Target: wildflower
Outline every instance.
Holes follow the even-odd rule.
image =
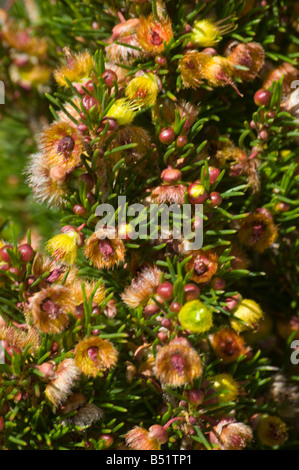
[[[241,450],[245,448],[253,439],[253,435],[252,431],[250,427],[241,422],[238,422],[230,417],[229,419],[223,419],[211,430],[209,435],[210,441],[217,449],[226,450]]]
[[[278,236],[278,232],[276,226],[274,225],[272,217],[270,217],[260,212],[254,212],[244,219],[241,223],[240,228],[238,232],[238,237],[241,243],[252,248],[260,253],[264,252],[266,249],[272,245]]]
[[[33,295],[25,306],[25,315],[27,319],[33,323],[34,327],[43,333],[54,334],[58,333],[66,328],[69,322],[68,313],[74,313],[74,301],[71,295],[70,289],[61,285],[53,285],[43,289]]]
[[[158,425],[154,425],[149,428],[149,431],[140,427],[136,427],[127,433],[125,437],[126,443],[129,448],[133,450],[161,450],[161,445],[168,441],[168,434],[166,430],[162,426]]]
[[[163,386],[178,387],[184,385],[192,384],[194,379],[199,377],[202,372],[202,367],[200,358],[197,353],[184,338],[178,338],[173,340],[167,345],[161,348],[157,354],[155,362],[155,374]]]
[[[106,54],[108,59],[111,64],[121,64],[130,65],[136,60],[142,58],[142,52],[136,33],[131,35],[125,36],[119,40],[123,44],[114,43],[110,44],[105,48]]]
[[[265,79],[263,83],[263,89],[269,89],[274,82],[278,82],[283,76],[283,85],[282,90],[284,95],[286,95],[292,91],[291,85],[294,81],[299,79],[299,70],[292,65],[284,61],[283,63],[269,72]]]
[[[207,81],[210,86],[215,87],[222,87],[230,85],[239,93],[234,83],[233,78],[233,67],[230,60],[227,58],[219,56],[208,56],[208,60],[203,61],[202,77]]]
[[[269,397],[278,407],[278,413],[281,418],[287,420],[285,421],[293,422],[298,420],[299,410],[299,388],[296,382],[293,382],[286,377],[283,372],[279,371],[272,378],[269,389]],[[283,404],[283,406],[279,406],[279,405]]]
[[[208,57],[206,54],[202,54],[196,51],[188,51],[181,60],[179,64],[179,68],[182,80],[184,87],[189,88],[189,87],[196,88],[203,84],[202,69],[202,65],[203,61],[208,61]]]
[[[170,185],[172,184],[163,184],[154,188],[147,199],[150,202],[154,204],[162,204],[167,203],[172,204],[176,204],[180,205],[184,204],[185,198],[185,193],[186,189],[184,185],[180,184]]]
[[[41,147],[44,153],[44,160],[53,167],[56,166],[64,170],[68,173],[73,171],[75,167],[79,165],[82,159],[80,159],[83,149],[83,142],[82,137],[73,126],[70,125],[66,122],[56,122],[44,131],[41,137]]]
[[[89,80],[92,74],[92,71],[94,67],[94,60],[88,51],[80,52],[75,54],[66,48],[65,47],[65,51],[67,64],[62,66],[54,72],[54,77],[57,82],[60,86],[68,86],[66,79],[70,82],[75,85],[79,84],[83,84]]]
[[[31,156],[31,160],[26,170],[28,186],[32,188],[36,200],[40,202],[46,202],[50,206],[60,207],[65,204],[64,197],[67,193],[66,176],[66,172],[63,168],[57,167],[50,167],[47,162],[43,159],[43,156],[40,152]]]
[[[124,292],[121,296],[124,303],[131,308],[135,308],[141,305],[145,305],[149,300],[151,296],[155,293],[161,281],[161,271],[155,266],[145,266],[132,281],[130,286],[126,288]]]
[[[235,66],[236,66],[233,73],[235,77],[239,78],[243,81],[248,81],[252,80],[257,77],[264,64],[264,59],[265,55],[263,47],[260,44],[251,42],[253,43],[242,44],[238,44],[231,54],[228,56],[228,60]],[[243,70],[237,66],[247,67],[247,70]]]
[[[258,438],[261,442],[263,444],[269,447],[280,446],[284,444],[288,438],[287,427],[285,423],[279,417],[275,416],[265,415],[259,416],[257,427],[257,434]]]
[[[135,117],[138,106],[136,103],[125,98],[121,98],[115,101],[115,102],[108,111],[106,116],[115,119],[119,125],[126,125],[131,123]]]
[[[186,263],[186,271],[189,272],[193,269],[190,279],[191,280],[197,283],[203,283],[208,282],[217,271],[218,267],[218,258],[215,252],[211,250],[202,251],[204,250],[198,250],[191,253],[193,257]]]
[[[91,337],[83,340],[78,343],[75,349],[74,356],[76,365],[83,374],[95,377],[101,372],[114,366],[117,361],[118,353],[112,344],[108,340],[104,340],[98,337]]]
[[[71,391],[80,377],[81,374],[78,368],[76,367],[74,359],[70,358],[64,360],[57,366],[56,376],[53,380],[48,383],[45,390],[45,394],[48,400],[53,404],[55,408],[64,403],[71,394]]]
[[[0,340],[7,342],[9,346],[16,347],[22,351],[28,347],[29,354],[36,355],[40,346],[40,338],[39,333],[36,328],[26,325],[26,330],[21,329],[11,326],[2,325],[4,326],[0,326]]]
[[[192,31],[191,38],[191,42],[197,46],[206,48],[214,46],[218,42],[222,39],[222,35],[226,34],[234,30],[237,27],[233,24],[228,24],[228,21],[232,18],[226,18],[216,22],[210,19],[204,19],[195,21]]]
[[[119,264],[119,263],[124,261],[125,249],[123,241],[121,239],[117,238],[116,233],[114,228],[111,227],[107,228],[101,228],[98,230],[87,240],[84,251],[85,256],[90,259],[93,265],[99,269],[107,268],[111,269]]]
[[[223,360],[223,363],[227,364],[235,361],[242,355],[246,355],[250,352],[250,348],[246,346],[244,339],[233,330],[227,327],[225,327],[217,332],[209,336],[209,339],[216,355]]]
[[[64,420],[63,421],[64,425],[73,426],[77,426],[83,428],[90,427],[94,423],[98,421],[102,418],[103,414],[102,410],[92,403],[87,403],[79,407],[74,415]]]
[[[20,52],[37,57],[45,56],[48,47],[46,39],[32,35],[32,30],[29,28],[23,28],[16,22],[10,20],[6,22],[6,23],[1,32],[2,32],[4,38],[10,46]]]
[[[209,330],[213,325],[212,311],[204,304],[198,300],[193,300],[186,303],[181,309],[178,316],[180,322],[183,328],[192,332],[201,334]]]
[[[34,59],[30,58],[27,64],[22,66],[19,66],[13,63],[9,66],[9,74],[12,81],[27,90],[29,90],[32,88],[36,88],[47,83],[49,81],[51,74],[51,68],[46,65],[35,63]]]
[[[238,395],[239,391],[239,386],[237,382],[233,378],[230,374],[225,373],[219,374],[209,378],[209,381],[212,385],[213,392],[217,395],[217,399],[219,403],[229,402],[231,401],[235,401]]]
[[[131,100],[134,100],[140,107],[144,107],[152,105],[156,102],[157,97],[159,89],[158,86],[157,79],[153,73],[146,73],[142,75],[134,78],[130,81],[126,87],[125,92],[126,97]]]
[[[110,144],[109,143],[108,150],[110,151],[124,145],[135,143],[136,145],[135,147],[124,150],[117,152],[115,152],[109,156],[109,158],[113,156],[113,161],[117,161],[121,158],[125,156],[127,162],[129,163],[134,162],[141,158],[149,151],[151,142],[148,132],[140,126],[131,125],[127,125],[119,128],[114,134],[114,137]]]
[[[78,251],[78,247],[82,246],[84,238],[82,233],[77,230],[71,226],[65,226],[62,234],[59,234],[53,237],[47,242],[46,247],[55,259],[55,261],[62,260],[66,264],[71,265],[76,261]]]
[[[137,38],[142,49],[147,53],[152,56],[159,54],[164,51],[164,42],[168,44],[173,35],[170,18],[162,18],[157,21],[154,18],[152,14],[147,17],[140,17],[140,24],[137,31]]]
[[[84,283],[87,302],[88,302],[93,292],[94,292],[93,299],[93,303],[100,305],[104,301],[106,296],[106,292],[103,284],[101,282],[98,286],[96,290],[95,289],[98,283],[99,282],[93,281],[81,280],[77,279],[74,282],[71,287],[72,293],[76,306],[77,306],[83,303],[82,283]]]
[[[248,330],[256,330],[258,327],[260,321],[263,317],[263,313],[260,307],[254,300],[248,299],[243,299],[238,306],[234,312],[233,310],[233,315],[230,319],[230,323],[232,328],[238,333]]]

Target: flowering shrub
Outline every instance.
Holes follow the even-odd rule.
[[[298,441],[298,368],[290,361],[292,340],[299,338],[297,310],[298,278],[296,273],[298,202],[298,93],[295,85],[299,77],[297,41],[299,2],[254,0],[175,0],[88,1],[68,2],[9,2],[0,13],[1,78],[5,86],[5,105],[1,106],[0,135],[3,176],[0,254],[0,340],[5,353],[0,368],[0,444],[2,449],[40,449],[223,450],[295,448]],[[166,208],[171,205],[189,205],[192,230],[203,230],[203,246],[193,249],[190,237],[180,231],[184,222]],[[117,197],[124,196],[130,209],[124,222]],[[134,236],[140,223],[147,230],[153,221],[155,230]],[[105,219],[97,209],[104,205],[113,209]],[[167,213],[169,225],[166,230],[159,216]],[[150,211],[154,205],[160,208],[155,215]]]

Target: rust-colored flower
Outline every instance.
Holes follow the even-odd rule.
[[[209,339],[216,355],[223,360],[223,363],[227,364],[235,361],[242,355],[246,355],[250,352],[250,348],[246,346],[244,339],[239,335],[232,329],[227,327],[225,327],[215,333],[210,335]]]
[[[109,156],[109,161],[111,158],[113,163],[117,162],[121,158],[125,157],[129,164],[137,161],[146,154],[149,149],[151,144],[149,135],[146,130],[139,126],[131,125],[128,125],[121,127],[115,132],[114,137],[110,144],[109,143],[108,150],[110,151],[124,145],[136,143],[135,147],[125,150],[115,152]]]
[[[135,308],[141,305],[145,305],[149,300],[151,296],[155,293],[161,281],[161,271],[155,266],[147,266],[142,269],[132,281],[130,286],[126,288],[124,292],[121,297],[125,304],[131,308]]]
[[[265,250],[273,244],[277,237],[278,233],[276,226],[274,225],[272,217],[268,217],[268,216],[260,212],[254,212],[244,219],[241,223],[240,228],[238,232],[238,237],[241,243],[247,246],[252,248],[260,253],[264,252]]]
[[[117,350],[114,347],[108,340],[104,340],[98,337],[91,337],[83,340],[76,345],[74,356],[76,365],[80,371],[86,375],[90,375],[95,377],[101,372],[111,368],[116,364],[118,356]]]
[[[164,42],[168,44],[173,35],[170,18],[162,18],[157,21],[154,18],[152,14],[147,17],[141,17],[139,27],[137,31],[137,38],[141,47],[144,51],[150,55],[156,55],[164,51]]]
[[[84,251],[85,256],[91,261],[93,265],[99,269],[107,268],[112,269],[120,263],[124,261],[125,249],[123,241],[117,237],[115,229],[112,227],[107,228],[102,228],[98,230],[87,240]]]
[[[36,328],[26,325],[25,330],[14,327],[13,326],[1,325],[0,328],[0,341],[5,341],[9,344],[7,345],[18,348],[22,351],[29,346],[28,352],[33,355],[37,353],[40,345],[40,337],[39,333]]]
[[[184,338],[178,338],[173,340],[167,345],[161,348],[156,356],[155,365],[155,374],[163,386],[178,387],[183,385],[192,384],[194,379],[199,377],[202,372],[202,366],[200,358],[197,353]]]
[[[48,383],[45,390],[45,394],[47,398],[54,406],[56,408],[65,402],[72,392],[72,389],[80,377],[81,374],[78,368],[76,367],[74,359],[69,358],[63,360],[58,366],[56,371],[56,375],[54,379]]]
[[[196,88],[203,84],[202,65],[204,62],[208,62],[209,58],[208,55],[199,53],[198,51],[188,51],[180,61],[179,68],[181,75],[182,80],[184,87],[189,88],[189,87]]]
[[[194,270],[189,280],[199,283],[203,283],[208,282],[217,271],[218,267],[218,258],[215,252],[211,250],[198,250],[191,253],[193,258],[187,262],[186,267],[187,272]]]
[[[31,321],[36,328],[43,333],[54,334],[58,333],[66,328],[69,322],[68,313],[74,313],[74,307],[75,309],[74,299],[72,298],[70,289],[61,285],[52,285],[41,290],[33,295],[25,305],[25,315],[27,320]]]
[[[238,44],[228,58],[230,62],[234,65],[240,66],[247,67],[248,70],[243,70],[235,67],[233,74],[237,77],[244,81],[248,81],[253,80],[257,76],[264,64],[264,59],[265,55],[263,47],[260,44],[252,42],[253,43],[242,44]]]
[[[136,427],[131,430],[127,433],[125,437],[127,446],[133,450],[161,450],[161,444],[167,443],[168,439],[168,434],[166,430],[162,426],[158,425],[154,425],[149,428],[149,432],[145,429],[140,427]]]
[[[106,296],[106,292],[103,283],[99,284],[96,290],[95,289],[98,283],[95,281],[89,281],[81,279],[76,279],[74,283],[73,283],[71,287],[72,295],[74,299],[76,306],[83,303],[82,283],[84,283],[87,302],[90,300],[91,294],[95,291],[93,298],[93,302],[99,305],[104,301]]]
[[[44,160],[52,167],[59,167],[67,173],[71,172],[80,164],[81,160],[80,158],[83,150],[83,142],[81,134],[77,132],[77,130],[66,122],[55,122],[47,129],[43,133],[41,137],[41,147],[44,153]]]
[[[10,46],[18,51],[34,56],[44,56],[46,53],[48,48],[46,39],[32,35],[32,30],[28,28],[22,28],[18,23],[11,20],[8,20],[5,25],[1,32],[4,38]]]

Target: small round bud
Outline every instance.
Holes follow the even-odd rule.
[[[88,92],[93,93],[94,93],[95,89],[94,91],[94,82],[92,80],[88,80],[84,85],[84,87]]]
[[[13,246],[9,244],[8,244],[4,246],[0,249],[0,258],[6,263],[10,263],[10,257],[7,250],[12,250],[13,248]],[[3,267],[0,268],[3,269]]]
[[[213,289],[218,290],[222,290],[224,289],[226,284],[225,280],[219,277],[215,277],[211,282]]]
[[[220,193],[218,192],[214,192],[210,193],[210,198],[212,206],[215,207],[219,206],[222,203],[223,199]]]
[[[200,204],[204,203],[207,199],[208,198],[208,194],[203,185],[199,183],[193,183],[188,187],[187,191],[190,203],[193,204]]]
[[[266,141],[268,140],[269,136],[268,132],[265,130],[261,130],[258,135],[261,140]]]
[[[190,284],[186,284],[184,288],[185,298],[186,302],[197,299],[199,297],[200,291],[199,287],[195,284],[191,283]]]
[[[105,117],[102,122],[101,125],[100,129],[104,130],[108,122],[108,127],[109,131],[114,131],[118,128],[118,124],[116,120],[112,118],[108,117]]]
[[[169,145],[173,142],[175,138],[175,134],[172,128],[163,128],[159,135],[159,139],[162,144]]]
[[[182,172],[181,171],[177,169],[167,168],[161,173],[161,177],[165,183],[175,183],[181,180],[182,176]]]
[[[210,180],[210,184],[213,185],[217,180],[221,172],[218,168],[211,166],[209,167],[208,168],[209,176]]]
[[[105,441],[104,442],[103,446],[106,448],[111,447],[112,443],[113,445],[114,440],[113,436],[112,436],[109,434],[102,434],[99,438],[99,440]]]
[[[270,104],[272,96],[272,94],[270,91],[263,89],[261,89],[257,91],[254,96],[254,101],[257,106],[263,106],[261,105],[267,106]]]
[[[168,338],[168,337],[167,333],[163,330],[162,330],[160,331],[159,331],[158,335],[157,335],[160,341],[162,342],[166,342]]]
[[[164,67],[162,66],[166,66],[167,62],[167,61],[166,57],[159,55],[155,57],[155,61],[157,65]]]
[[[289,211],[290,207],[290,205],[286,203],[282,202],[280,202],[276,204],[275,209],[276,211],[281,212],[285,212]]]
[[[184,135],[179,135],[177,138],[176,142],[176,146],[179,148],[183,148],[188,142],[188,138]]]
[[[172,325],[172,323],[170,319],[171,318],[162,318],[161,323],[161,325],[165,328],[170,329]]]
[[[168,432],[165,430],[163,426],[159,425],[154,425],[149,428],[149,437],[153,439],[156,439],[160,445],[167,443],[169,438]]]
[[[160,285],[157,290],[158,295],[161,296],[163,300],[169,301],[172,299],[173,295],[173,284],[167,281],[166,281],[161,284]]]
[[[100,104],[99,103],[97,99],[91,96],[87,95],[85,95],[82,100],[82,103],[84,107],[88,112],[91,108],[96,107]]]
[[[197,406],[201,404],[203,402],[205,395],[202,389],[191,389],[186,392],[186,397],[188,400],[188,401]]]
[[[73,212],[77,215],[82,216],[86,213],[86,209],[81,205],[77,204],[73,206]]]
[[[9,270],[9,272],[13,274],[14,276],[19,277],[21,274],[20,268],[19,270],[17,267],[10,267]]]
[[[182,306],[181,305],[179,302],[174,302],[170,305],[170,309],[173,313],[174,312],[178,313],[181,309]]]
[[[33,259],[34,255],[34,251],[32,247],[27,243],[25,244],[23,244],[18,247],[18,250],[21,254],[21,260],[24,262],[29,262]]]
[[[78,131],[82,133],[83,134],[87,132],[88,130],[88,126],[84,124],[82,124],[82,123],[77,126]]]
[[[52,378],[53,380],[56,375],[56,366],[54,362],[45,362],[39,366],[38,367],[39,373],[40,371],[43,375],[43,379],[51,380]]]
[[[114,81],[117,81],[117,76],[115,72],[109,69],[108,69],[102,74],[102,78],[104,79],[106,87],[108,88],[112,88],[114,85]]]

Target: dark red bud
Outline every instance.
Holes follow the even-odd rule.
[[[199,297],[200,291],[199,287],[195,284],[191,283],[190,284],[186,284],[184,288],[185,298],[186,302],[197,299]]]
[[[254,96],[254,101],[257,106],[263,106],[261,105],[267,106],[270,104],[272,96],[272,94],[270,91],[263,89],[261,89],[257,91]]]
[[[166,281],[161,284],[160,285],[157,290],[158,295],[163,299],[167,301],[169,301],[172,299],[173,295],[173,284],[167,281]]]
[[[214,192],[210,193],[210,198],[212,206],[216,207],[217,206],[221,204],[223,199],[220,193],[218,192]]]
[[[172,128],[163,128],[159,135],[159,139],[162,144],[169,145],[173,142],[175,138],[175,134]]]
[[[114,81],[117,81],[117,76],[115,72],[109,69],[108,69],[102,74],[102,78],[104,79],[106,87],[108,88],[112,88],[114,85]]]
[[[10,263],[10,257],[7,251],[8,249],[11,250],[13,249],[13,246],[9,244],[8,244],[4,246],[0,249],[0,257],[4,262],[9,263]],[[1,269],[3,269],[2,266]]]
[[[34,255],[34,251],[32,247],[27,243],[25,244],[23,244],[18,247],[18,250],[21,254],[21,260],[24,262],[29,262],[33,259]]]

